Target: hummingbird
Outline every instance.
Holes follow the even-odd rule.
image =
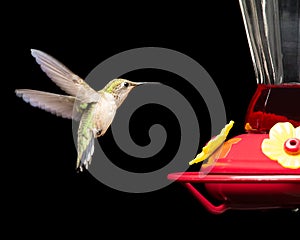
[[[94,143],[95,139],[104,135],[112,123],[118,109],[122,104],[128,95],[135,87],[146,84],[154,84],[157,82],[135,82],[120,78],[112,79],[99,91],[95,90],[84,80],[69,69],[63,64],[45,52],[31,48],[31,54],[40,66],[43,72],[59,87],[68,95],[57,94],[43,91],[28,89],[16,89],[15,92],[17,96],[22,98],[27,103],[61,117],[75,120],[79,122],[77,134],[77,154],[76,169],[83,170],[83,168],[87,169],[91,162],[94,151]]]

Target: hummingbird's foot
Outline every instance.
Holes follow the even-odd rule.
[[[102,130],[103,129],[98,129],[96,132],[95,137],[97,138],[103,135]]]

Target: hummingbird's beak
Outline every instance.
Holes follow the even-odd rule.
[[[136,86],[138,86],[146,84],[152,84],[150,85],[157,84],[162,84],[159,82],[138,82],[137,81]]]

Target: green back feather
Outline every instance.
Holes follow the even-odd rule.
[[[116,88],[125,80],[119,79],[113,79],[115,80],[111,80],[104,88],[104,91],[108,93],[114,93]]]

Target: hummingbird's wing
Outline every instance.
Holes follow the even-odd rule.
[[[74,104],[75,100],[75,97],[56,94],[40,91],[28,89],[17,89],[16,91],[16,95],[22,98],[25,102],[30,103],[33,107],[37,107],[56,115],[60,117],[77,120],[79,120],[81,115],[81,109],[75,108],[73,109]]]
[[[77,159],[76,168],[79,168],[81,171],[83,166],[87,169],[89,164],[91,163],[93,152],[94,154],[94,141],[95,135],[93,131],[94,125],[94,118],[93,120],[95,107],[96,104],[92,103],[93,104],[89,104],[87,108],[82,115],[79,125],[78,131],[77,142],[77,149],[78,155]]]
[[[37,63],[39,64],[41,68],[54,83],[67,93],[78,98],[82,102],[88,103],[95,102],[99,99],[99,93],[92,88],[81,78],[75,74],[60,62],[51,56],[39,50],[31,49],[31,55],[35,58]]]

